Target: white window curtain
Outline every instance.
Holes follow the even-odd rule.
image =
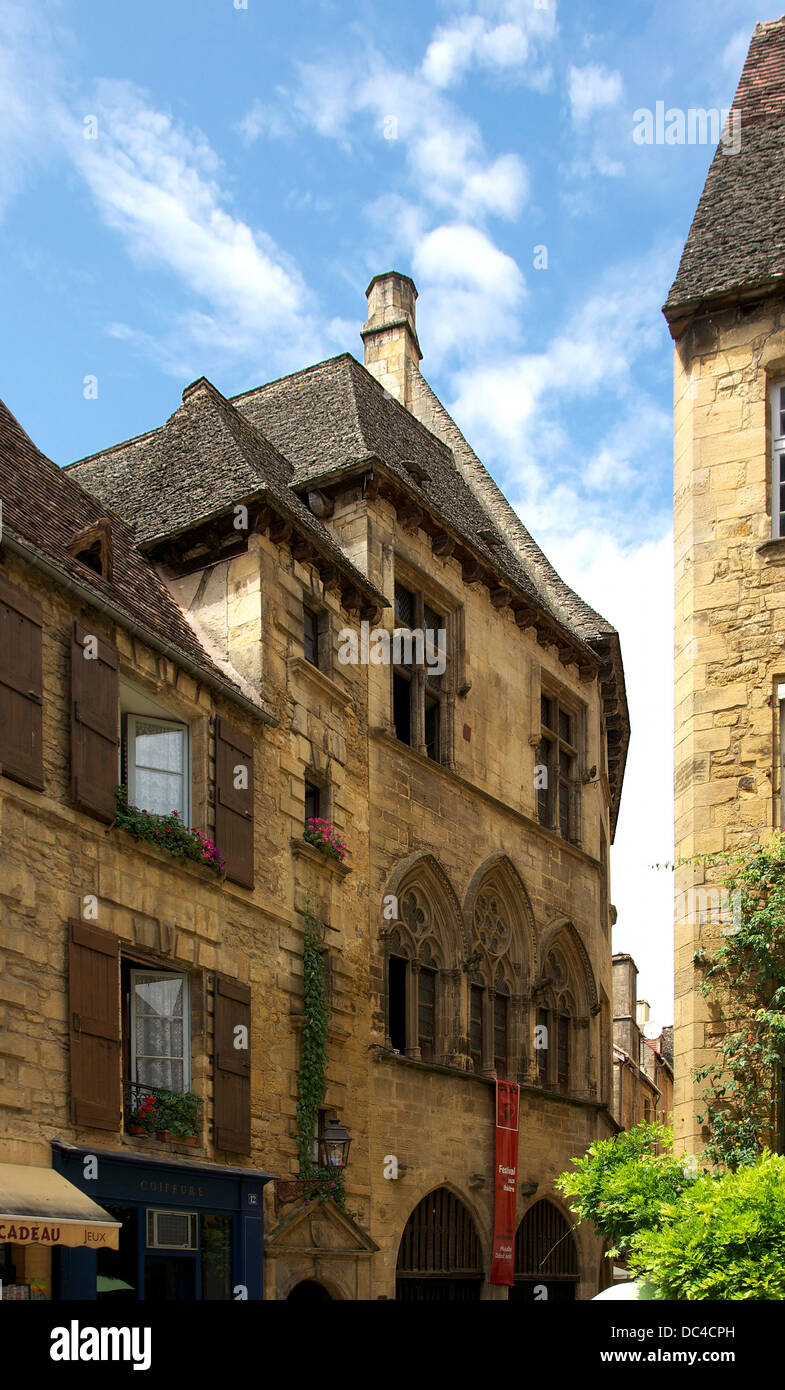
[[[138,1083],[155,1088],[161,1087],[180,1092],[190,1089],[189,1053],[190,1047],[188,980],[184,975],[133,971],[131,976],[133,1079]]]
[[[151,813],[165,815],[176,811],[185,824],[189,819],[188,792],[188,730],[184,724],[128,714],[128,790],[130,803]]]

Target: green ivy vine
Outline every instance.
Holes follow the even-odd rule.
[[[726,927],[716,948],[700,948],[694,961],[705,970],[700,992],[717,1002],[725,1030],[715,1059],[695,1073],[695,1080],[709,1082],[702,1096],[706,1109],[699,1118],[711,1132],[705,1155],[717,1163],[733,1170],[754,1163],[767,1147],[776,1147],[785,1047],[785,835],[777,831],[766,844],[757,843],[728,855],[700,856],[707,863],[727,865],[724,883],[735,899],[732,926]]]
[[[329,1013],[326,996],[323,949],[323,925],[313,911],[309,894],[307,894],[304,925],[303,971],[303,1019],[298,1077],[296,1114],[299,1172],[300,1179],[304,1181],[305,1201],[331,1201],[344,1210],[346,1200],[342,1173],[337,1174],[313,1162],[313,1147],[319,1110],[325,1095],[327,1080],[327,1057],[326,1048]]]

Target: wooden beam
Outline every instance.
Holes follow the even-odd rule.
[[[413,532],[418,528],[423,519],[423,512],[421,508],[413,504],[409,503],[397,510],[397,518],[399,523],[406,532]]]
[[[291,543],[291,549],[293,558],[301,563],[306,563],[313,559],[315,552],[315,548],[313,542],[309,539],[298,537]]]
[[[331,517],[334,511],[334,500],[318,489],[316,489],[308,492],[307,497],[310,510],[318,519],[325,519]]]
[[[445,532],[440,532],[433,536],[431,544],[433,553],[439,557],[443,558],[447,558],[452,555],[455,549],[455,540]]]
[[[268,505],[264,505],[257,508],[252,515],[251,525],[251,529],[255,534],[264,535],[268,531],[271,521],[271,511]]]
[[[512,596],[509,590],[505,586],[491,587],[490,594],[491,604],[498,610],[500,610],[508,606],[511,601]]]
[[[270,539],[276,544],[280,544],[286,542],[291,538],[293,529],[292,523],[277,515],[272,522],[270,528]]]
[[[464,583],[468,584],[472,584],[480,581],[483,573],[483,566],[476,558],[470,558],[463,561],[462,566],[462,578]]]

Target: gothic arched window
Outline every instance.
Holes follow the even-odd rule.
[[[417,888],[408,887],[402,895],[399,908],[400,919],[387,937],[387,1029],[390,1045],[394,1050],[424,1061],[443,1061],[446,1050],[443,1025],[442,974],[445,962],[443,949],[430,905],[424,893]]]
[[[500,892],[490,885],[478,891],[474,904],[473,923],[474,958],[477,962],[470,983],[469,1010],[469,1050],[473,1068],[477,1072],[494,1072],[501,1078],[506,1078],[513,1070],[510,1022],[511,1018],[510,999],[513,989],[513,971],[510,957],[513,937],[510,912]]]

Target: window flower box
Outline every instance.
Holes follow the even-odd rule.
[[[198,1144],[201,1128],[202,1099],[191,1091],[174,1091],[164,1088],[145,1088],[145,1093],[135,1104],[128,1117],[127,1126],[128,1133],[153,1137],[163,1142],[173,1142],[194,1146]]]
[[[175,858],[201,864],[221,874],[225,871],[225,861],[214,841],[195,828],[188,828],[182,821],[176,809],[168,815],[154,814],[129,804],[127,790],[121,786],[116,790],[116,809],[114,825],[132,835],[135,840],[150,843]]]
[[[303,839],[308,843],[314,846],[327,856],[342,862],[347,852],[347,846],[336,830],[331,821],[321,817],[309,817],[306,821]]]

